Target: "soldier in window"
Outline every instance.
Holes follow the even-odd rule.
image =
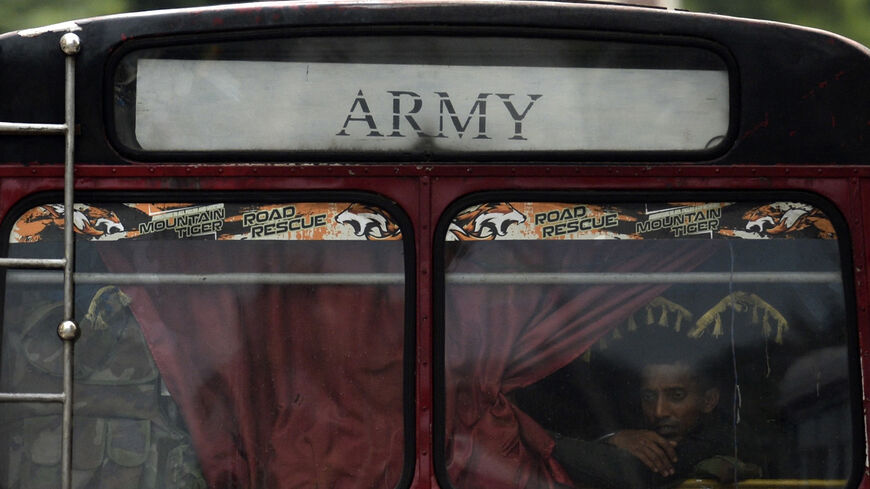
[[[662,347],[648,348],[638,366],[641,381],[638,396],[643,419],[638,429],[618,430],[592,442],[557,436],[553,455],[563,466],[575,482],[581,486],[627,488],[668,487],[690,477],[714,479],[725,482],[761,475],[758,467],[739,461],[733,427],[716,411],[720,403],[721,393],[701,352],[694,351],[690,342],[669,341]]]

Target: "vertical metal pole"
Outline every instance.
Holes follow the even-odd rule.
[[[78,328],[74,321],[75,317],[73,276],[75,251],[74,232],[74,153],[75,127],[75,55],[80,51],[80,39],[75,33],[67,33],[62,36],[60,43],[62,51],[66,54],[65,87],[65,126],[64,207],[64,251],[65,255],[64,278],[64,320],[58,327],[58,334],[64,342],[64,364],[63,385],[64,393],[62,426],[61,485],[62,489],[72,489],[72,453],[73,425],[72,421],[73,391],[73,364],[74,342],[78,335]]]

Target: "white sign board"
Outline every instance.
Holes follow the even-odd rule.
[[[729,92],[727,71],[700,70],[428,65],[143,59],[139,60],[136,93],[136,138],[145,151],[223,151],[466,152],[605,150],[631,151],[700,150],[727,133],[729,117]]]

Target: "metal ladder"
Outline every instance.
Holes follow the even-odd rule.
[[[72,437],[73,375],[73,345],[79,334],[79,328],[75,322],[73,273],[74,267],[74,165],[75,107],[75,55],[80,51],[80,37],[70,31],[60,38],[60,48],[65,55],[65,122],[61,124],[41,124],[0,122],[0,135],[65,135],[64,190],[64,258],[55,259],[0,258],[0,267],[14,269],[62,269],[64,273],[63,287],[64,305],[63,319],[56,331],[63,342],[63,393],[0,393],[0,402],[27,402],[62,403],[61,474],[62,489],[71,489],[72,477]]]

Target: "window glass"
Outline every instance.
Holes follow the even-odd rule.
[[[402,231],[393,216],[380,207],[360,202],[157,202],[76,204],[76,310],[82,333],[76,344],[73,461],[73,486],[114,488],[295,487],[395,488],[402,476],[406,435],[404,428],[405,274]],[[0,389],[15,392],[60,392],[62,343],[54,332],[62,316],[62,289],[60,273],[11,271],[6,274]],[[59,488],[60,418],[57,405],[0,405],[0,460],[5,488]],[[9,257],[62,257],[63,205],[47,204],[27,209],[10,228]]]
[[[698,47],[606,41],[492,37],[399,36],[310,37],[213,43],[141,49],[130,52],[116,65],[114,92],[115,127],[120,143],[135,151],[172,152],[218,151],[383,152],[404,151],[416,154],[554,151],[651,151],[702,150],[722,144],[729,127],[730,102],[728,73],[723,59],[713,52]]]
[[[525,487],[671,487],[689,480],[703,479],[702,487],[752,479],[762,486],[843,487],[857,462],[852,436],[862,424],[853,417],[849,355],[850,340],[837,232],[829,216],[812,204],[797,201],[597,203],[491,201],[470,205],[449,216],[443,246],[444,474],[456,488],[507,487],[520,479]]]

